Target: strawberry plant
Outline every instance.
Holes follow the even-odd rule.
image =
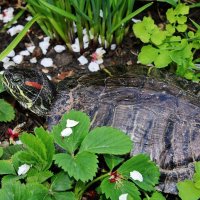
[[[192,81],[199,82],[200,75],[198,66],[195,64],[199,61],[194,59],[196,50],[200,49],[199,40],[200,33],[200,29],[198,26],[196,32],[188,31],[187,33],[187,26],[186,24],[187,20],[187,16],[186,16],[189,12],[189,6],[179,3],[175,8],[171,8],[166,12],[166,16],[168,21],[164,30],[161,29],[155,24],[153,19],[149,17],[144,17],[142,21],[137,23],[133,25],[133,30],[136,37],[140,39],[144,43],[148,45],[143,46],[138,56],[138,60],[143,64],[147,65],[152,64],[157,68],[163,68],[169,66],[176,66],[176,74]]]
[[[23,133],[20,138],[23,145],[10,146],[5,149],[1,149],[0,154],[1,158],[0,163],[0,173],[2,176],[0,194],[0,199],[25,199],[38,199],[77,200],[81,199],[91,190],[91,186],[96,194],[102,199],[134,199],[141,200],[143,194],[148,199],[165,199],[161,193],[156,192],[154,186],[158,183],[159,175],[159,170],[155,163],[151,161],[148,155],[142,154],[134,156],[127,160],[122,155],[127,154],[131,150],[133,145],[129,137],[119,130],[109,127],[100,127],[90,130],[90,119],[86,114],[76,111],[72,111],[63,116],[59,124],[54,127],[50,134],[42,127],[34,129],[34,134]]]

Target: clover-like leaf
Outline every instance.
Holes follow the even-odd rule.
[[[185,32],[187,29],[187,25],[185,24],[181,24],[176,27],[177,31],[181,32]]]
[[[166,15],[168,21],[173,24],[174,23],[176,22],[176,16],[175,18],[176,14],[176,13],[173,8],[171,8],[167,10]]]
[[[171,55],[169,51],[165,50],[160,50],[159,55],[155,58],[154,63],[157,68],[163,68],[169,65],[172,61],[171,57],[169,56]]]
[[[140,54],[139,52],[138,58],[141,63],[145,65],[150,64],[153,62],[158,55],[159,50],[155,48],[150,45],[148,45],[143,47],[142,48]]]
[[[15,116],[15,112],[12,106],[4,100],[2,99],[0,99],[0,121],[7,122],[8,122],[13,120]]]
[[[64,153],[57,154],[54,156],[55,162],[56,164],[69,174],[70,177],[74,177],[76,180],[80,180],[84,182],[92,179],[95,175],[96,174],[98,165],[97,164],[98,162],[97,157],[95,154],[88,152],[82,152],[74,156],[72,156],[68,154]]]
[[[158,29],[155,29],[151,36],[151,40],[153,44],[154,43],[156,45],[161,45],[164,41],[165,40],[167,35],[165,31],[162,31],[157,28]]]

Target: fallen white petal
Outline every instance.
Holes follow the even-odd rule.
[[[132,18],[132,21],[135,23],[141,22],[141,20],[139,19]]]
[[[78,122],[74,120],[67,119],[66,127],[70,128],[75,126],[80,122]]]
[[[10,7],[8,8],[3,10],[3,23],[6,23],[12,20],[13,18],[13,16],[14,8]]]
[[[102,48],[104,47],[99,47],[101,48],[97,48],[96,51],[97,54],[102,55],[106,53],[106,51]]]
[[[11,61],[10,60],[10,58],[6,57],[4,57],[2,61],[4,63]]]
[[[45,40],[39,43],[39,47],[41,48],[43,54],[45,55],[47,52],[47,50],[50,45],[49,41],[47,40]]]
[[[3,14],[0,14],[0,20],[3,20]]]
[[[15,25],[17,26],[14,26],[9,29],[8,29],[7,33],[8,33],[12,36],[13,36],[18,33],[22,31],[24,27],[25,26],[19,25]]]
[[[35,48],[35,46],[28,46],[27,49],[30,53],[34,53],[33,52]]]
[[[30,54],[31,53],[27,50],[22,50],[24,51],[20,51],[19,54],[23,56],[29,56]]]
[[[102,19],[103,17],[103,12],[100,8],[100,12],[99,15]]]
[[[26,21],[30,21],[33,17],[31,16],[27,16],[29,17],[25,18]]]
[[[75,43],[71,45],[73,51],[76,52],[80,52],[80,45],[78,39],[76,37]]]
[[[50,37],[47,36],[46,38],[45,36],[43,40],[47,42],[51,41],[50,40]]]
[[[34,57],[30,59],[30,63],[37,63],[37,61],[36,57]]]
[[[101,58],[97,59],[99,60],[93,61],[96,62],[98,64],[102,64],[103,63],[103,59]]]
[[[119,196],[119,200],[127,200],[128,194],[129,193],[124,193],[126,194],[123,194]]]
[[[67,137],[71,135],[73,131],[72,130],[72,129],[67,127],[67,129],[66,127],[63,131],[62,129],[61,136],[63,137]]]
[[[50,58],[43,58],[41,61],[41,65],[45,67],[51,67],[53,64],[53,60]]]
[[[4,68],[6,69],[11,66],[15,66],[15,63],[12,61],[7,61],[9,62],[5,62],[3,65]]]
[[[130,176],[133,180],[137,180],[138,181],[143,182],[143,177],[141,173],[135,170],[131,172],[130,171]]]
[[[29,170],[31,166],[27,164],[25,164],[21,165],[18,169],[18,172],[17,172],[19,176],[22,175],[26,174]]]
[[[23,60],[23,56],[21,55],[17,55],[12,58],[13,60],[16,64],[20,64]]]
[[[98,64],[95,62],[91,62],[88,67],[88,68],[91,72],[95,72],[100,70],[99,64]]]
[[[64,52],[63,51],[67,48],[63,45],[56,45],[54,48],[54,50],[58,53]]]
[[[85,27],[82,32],[84,35],[87,34],[87,31]]]
[[[9,57],[14,57],[15,55],[15,51],[13,50],[6,56]]]
[[[84,65],[88,63],[88,59],[84,56],[80,56],[78,59],[78,60],[82,66],[83,65]]]
[[[111,44],[111,45],[110,49],[113,50],[115,50],[117,46],[116,44]]]
[[[102,42],[101,37],[99,35],[98,40],[99,44],[103,43]]]

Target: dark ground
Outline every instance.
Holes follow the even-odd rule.
[[[91,73],[87,68],[87,65],[81,67],[76,59],[81,55],[77,53],[72,53],[67,50],[62,53],[55,53],[53,47],[56,44],[62,44],[62,42],[56,41],[51,41],[51,46],[49,47],[47,55],[44,57],[51,57],[54,62],[54,67],[46,68],[43,67],[39,64],[30,64],[29,60],[32,56],[27,56],[19,67],[24,68],[36,68],[39,70],[41,70],[52,77],[53,82],[57,83],[65,78],[73,76],[78,76],[82,74]],[[131,65],[137,62],[137,55],[141,46],[141,44],[132,34],[128,34],[121,45],[114,51],[109,50],[103,57],[104,61],[104,66],[110,66],[123,64]],[[31,132],[34,126],[37,126],[44,123],[45,119],[39,117],[28,111],[24,109],[6,92],[0,94],[0,98],[4,98],[13,105],[16,111],[16,115],[15,120],[10,123],[0,123],[0,141],[8,140],[8,136],[6,133],[8,128],[13,128],[17,125],[26,122],[26,124],[22,130]],[[143,12],[140,16],[136,16],[137,19],[142,17],[144,15],[152,16],[156,23],[162,26],[166,23],[165,13],[169,5],[164,3],[156,3],[147,11]],[[33,42],[36,47],[41,40],[40,38],[44,35],[37,25],[34,25],[31,29],[27,35],[19,44],[15,49],[15,53],[25,49],[25,43]],[[5,32],[0,32],[0,39],[1,43],[0,48],[0,53],[11,42],[13,38]],[[193,9],[190,13],[192,13],[188,16],[199,24],[200,24],[199,9]],[[89,55],[95,51],[96,47],[85,50],[84,55],[89,59]],[[43,58],[41,51],[38,47],[34,54],[38,59]],[[167,198],[175,200],[176,198],[175,196],[171,196]],[[25,24],[27,22],[21,19],[21,24]],[[0,63],[0,70],[4,69],[3,68],[2,63]],[[3,25],[0,21],[0,30]],[[6,5],[2,5],[2,11]],[[192,27],[190,23],[189,26]]]

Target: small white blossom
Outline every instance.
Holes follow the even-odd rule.
[[[84,56],[80,56],[78,59],[78,60],[82,66],[83,65],[84,65],[88,63],[88,59]]]
[[[18,169],[18,172],[17,172],[19,176],[22,175],[26,174],[29,170],[31,166],[27,164],[25,164],[21,165]]]
[[[71,135],[73,131],[72,130],[72,129],[67,127],[67,129],[66,127],[63,131],[62,129],[61,136],[63,137],[67,137]]]
[[[14,57],[15,55],[15,51],[13,50],[6,56],[9,57]]]
[[[137,180],[138,181],[143,182],[143,177],[141,173],[135,170],[131,172],[130,171],[130,176],[133,180]]]
[[[9,29],[8,29],[7,33],[8,33],[12,36],[13,36],[18,33],[22,31],[24,27],[25,26],[19,25],[15,25],[17,26],[14,26]]]
[[[17,64],[20,64],[23,60],[23,56],[21,55],[17,55],[13,57],[13,61]]]
[[[63,51],[67,48],[63,45],[56,45],[54,48],[54,50],[58,53],[64,52]]]
[[[37,61],[36,57],[34,57],[30,59],[30,63],[37,63]]]
[[[79,122],[78,122],[74,120],[67,119],[66,127],[69,128],[73,127],[77,125],[78,125]]]
[[[91,62],[88,67],[88,68],[91,72],[95,72],[100,70],[99,64],[95,62]]]
[[[102,64],[103,62],[103,54],[107,53],[106,52],[102,47],[98,48],[97,48],[95,52],[91,55],[92,59],[92,61],[98,64]]]
[[[27,50],[22,50],[24,51],[20,51],[19,54],[23,56],[29,56],[30,54],[31,53]]]
[[[50,58],[43,58],[40,63],[42,66],[47,67],[51,67],[53,64],[53,60]]]
[[[127,200],[128,194],[129,193],[124,193],[126,194],[123,194],[119,196],[119,200]]]

